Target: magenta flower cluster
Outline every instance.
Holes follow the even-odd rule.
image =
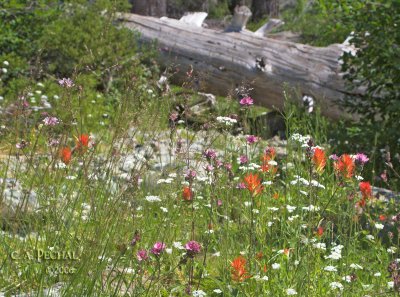
[[[253,135],[248,135],[246,138],[247,143],[250,144],[256,143],[258,141],[258,137],[257,137]]]
[[[139,250],[137,253],[137,258],[139,262],[140,262],[144,261],[148,259],[148,255],[146,250],[142,249],[144,250]]]
[[[166,248],[166,244],[162,242],[156,242],[153,247],[150,251],[153,255],[159,256],[165,249]]]
[[[254,104],[254,100],[250,97],[245,97],[240,100],[240,105],[246,107],[250,106]]]
[[[193,240],[186,243],[185,248],[189,257],[192,257],[197,254],[200,253],[201,249],[201,245],[196,241]]]
[[[196,171],[192,170],[193,169],[188,169],[185,175],[185,180],[188,181],[193,181],[197,174]]]
[[[365,165],[369,160],[369,159],[366,154],[361,153],[357,153],[355,157],[355,162],[360,165]]]
[[[61,79],[58,81],[59,85],[63,87],[70,88],[74,86],[74,85],[73,81],[69,78],[65,78]]]
[[[203,154],[207,159],[215,159],[217,156],[217,154],[215,150],[211,149],[207,149]]]
[[[59,124],[59,122],[58,118],[49,116],[47,116],[43,121],[44,125],[49,126],[57,126],[55,125]]]

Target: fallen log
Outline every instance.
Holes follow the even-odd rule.
[[[157,40],[160,51],[159,62],[165,66],[175,66],[180,69],[174,78],[181,83],[187,80],[186,71],[192,67],[202,78],[200,87],[203,91],[221,95],[225,95],[244,83],[250,83],[253,88],[251,95],[257,104],[275,108],[282,109],[284,104],[284,85],[287,84],[298,89],[304,95],[312,95],[321,106],[322,113],[334,119],[338,119],[344,115],[343,110],[336,104],[336,100],[342,99],[346,94],[350,94],[345,85],[340,68],[340,58],[344,50],[344,45],[336,44],[326,47],[317,47],[258,36],[246,30],[239,32],[218,31],[195,26],[173,19],[148,17],[132,14],[120,14],[119,18],[124,26],[130,29],[139,31],[141,40],[147,42]],[[352,93],[359,94],[360,90]]]

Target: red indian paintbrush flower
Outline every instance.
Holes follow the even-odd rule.
[[[371,186],[369,182],[360,182],[359,184],[359,188],[362,195],[362,199],[366,199],[371,197],[372,195],[372,190]]]
[[[259,194],[262,190],[263,188],[261,184],[261,180],[257,174],[254,174],[250,173],[245,176],[244,181],[247,189],[254,195],[255,195]]]
[[[336,162],[334,165],[336,171],[341,174],[343,175],[343,177],[348,179],[352,177],[354,172],[355,164],[353,160],[349,155],[345,154],[343,154]]]
[[[232,279],[235,281],[241,282],[250,277],[247,273],[246,267],[246,260],[244,257],[240,256],[239,256],[233,260],[231,264],[232,269],[231,271],[232,275]]]
[[[72,156],[72,152],[70,148],[68,147],[64,147],[60,152],[60,156],[63,163],[67,165],[70,163]]]
[[[263,156],[262,157],[262,161],[261,170],[264,172],[269,172],[273,174],[276,174],[278,168],[277,167],[277,166],[273,164],[277,162],[274,161],[276,154],[276,150],[272,147],[267,147],[264,152]]]
[[[183,192],[182,193],[183,199],[187,201],[191,201],[192,199],[192,197],[193,195],[191,190],[190,187],[187,186],[183,188]]]
[[[78,138],[77,136],[76,146],[77,150],[84,151],[88,148],[89,144],[89,135],[87,134],[81,134]]]
[[[322,173],[326,164],[327,157],[326,157],[325,153],[322,149],[318,148],[315,148],[312,160],[316,167],[316,171],[319,173]]]

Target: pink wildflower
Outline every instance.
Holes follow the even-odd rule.
[[[142,249],[144,250],[139,250],[137,253],[137,258],[139,262],[140,262],[144,261],[148,259],[148,255],[146,250]]]
[[[59,122],[58,118],[49,116],[47,116],[43,121],[44,125],[49,126],[55,126],[55,125],[59,124]]]
[[[203,156],[204,156],[208,159],[215,159],[217,156],[217,154],[215,150],[211,149],[207,149],[203,154]]]
[[[166,246],[166,244],[162,242],[156,242],[151,250],[151,253],[157,256],[158,256],[165,250]]]
[[[189,257],[192,257],[197,254],[200,253],[201,249],[201,245],[197,242],[195,241],[188,241],[190,242],[186,243],[185,248]]]
[[[61,85],[60,86],[64,87],[69,88],[73,87],[74,85],[73,81],[69,78],[64,78],[62,79],[61,79],[57,82]]]
[[[253,105],[254,101],[251,97],[244,97],[246,98],[242,98],[240,101],[240,105],[247,107]]]
[[[243,165],[247,163],[248,161],[248,159],[246,155],[243,155],[239,157],[240,164]]]
[[[258,137],[257,137],[253,135],[248,135],[246,138],[246,140],[248,144],[252,144],[258,141]]]
[[[361,153],[357,153],[355,157],[355,162],[360,165],[362,165],[366,164],[369,160],[369,159],[366,154]]]

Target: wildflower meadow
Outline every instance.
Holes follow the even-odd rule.
[[[282,135],[266,138],[252,132],[250,120],[261,111],[250,92],[244,96],[216,97],[214,106],[197,120],[187,109],[199,98],[193,91],[197,77],[185,68],[186,83],[180,86],[163,84],[171,77],[160,78],[162,73],[146,49],[137,49],[137,56],[129,60],[126,55],[111,58],[114,45],[117,52],[124,44],[104,42],[104,53],[101,46],[90,47],[88,40],[88,56],[80,56],[72,50],[76,64],[60,63],[39,64],[34,72],[23,70],[23,62],[12,55],[0,56],[0,194],[1,227],[0,234],[0,296],[233,296],[237,297],[264,296],[400,296],[400,217],[399,194],[382,186],[385,174],[377,181],[375,158],[365,150],[348,151],[327,136],[342,131],[341,142],[353,142],[351,137],[322,117],[317,101],[309,112],[295,102],[300,102],[295,92],[284,91],[285,108],[278,112],[286,124]],[[49,43],[47,32],[39,39],[49,48],[58,42]],[[40,20],[58,22],[41,10]],[[105,34],[112,34],[111,21],[103,27]],[[101,35],[92,42],[103,42]],[[67,11],[67,17],[77,16]]]

